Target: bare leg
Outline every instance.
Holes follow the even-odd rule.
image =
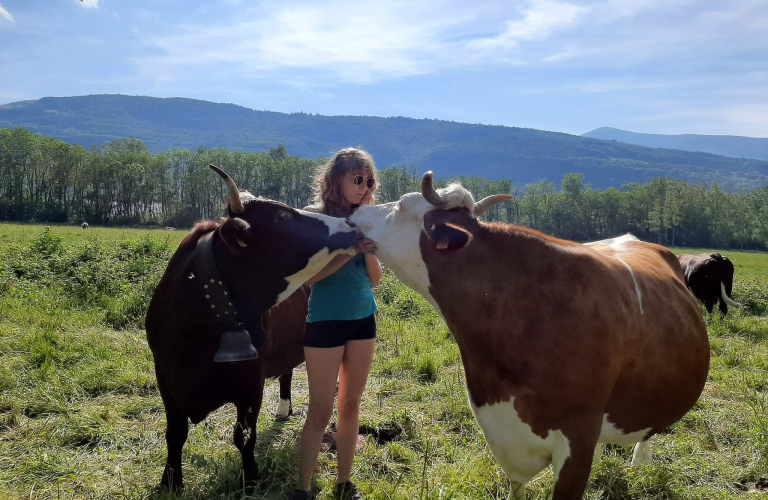
[[[361,399],[369,373],[374,353],[375,339],[357,340],[347,342],[339,376],[338,408],[339,416],[336,440],[338,463],[338,473],[337,482],[342,483],[349,481],[359,430],[359,412]]]
[[[301,436],[300,447],[298,489],[309,492],[311,485],[311,478],[315,468],[323,434],[332,415],[334,399],[336,394],[336,383],[345,348],[342,346],[333,348],[304,348],[308,375],[310,400],[307,416]]]

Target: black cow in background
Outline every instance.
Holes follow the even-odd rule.
[[[711,314],[715,305],[719,302],[719,307],[723,317],[728,313],[728,306],[741,307],[731,299],[734,271],[733,263],[726,257],[717,252],[701,254],[684,254],[678,256],[684,275],[686,284],[696,298],[704,304],[707,310]]]

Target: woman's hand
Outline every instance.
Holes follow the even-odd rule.
[[[356,241],[355,250],[359,253],[372,254],[376,252],[377,248],[373,240],[366,238],[362,238]]]

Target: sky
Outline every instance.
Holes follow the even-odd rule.
[[[160,97],[183,97],[236,104],[259,110],[345,115],[402,116],[524,127],[580,134],[605,125],[639,132],[672,134],[689,133],[768,137],[768,1],[764,0],[472,0],[403,0],[373,2],[322,0],[241,1],[237,0],[0,0],[0,103],[56,96],[114,93]]]

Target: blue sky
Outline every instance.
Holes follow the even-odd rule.
[[[289,112],[300,111],[330,115],[405,116],[526,127],[580,134],[604,125],[642,132],[724,134],[768,137],[768,0],[527,0],[521,1],[411,0],[390,2],[198,0],[0,0],[0,103],[43,97],[109,93],[166,97],[177,96],[233,103],[256,109]]]

